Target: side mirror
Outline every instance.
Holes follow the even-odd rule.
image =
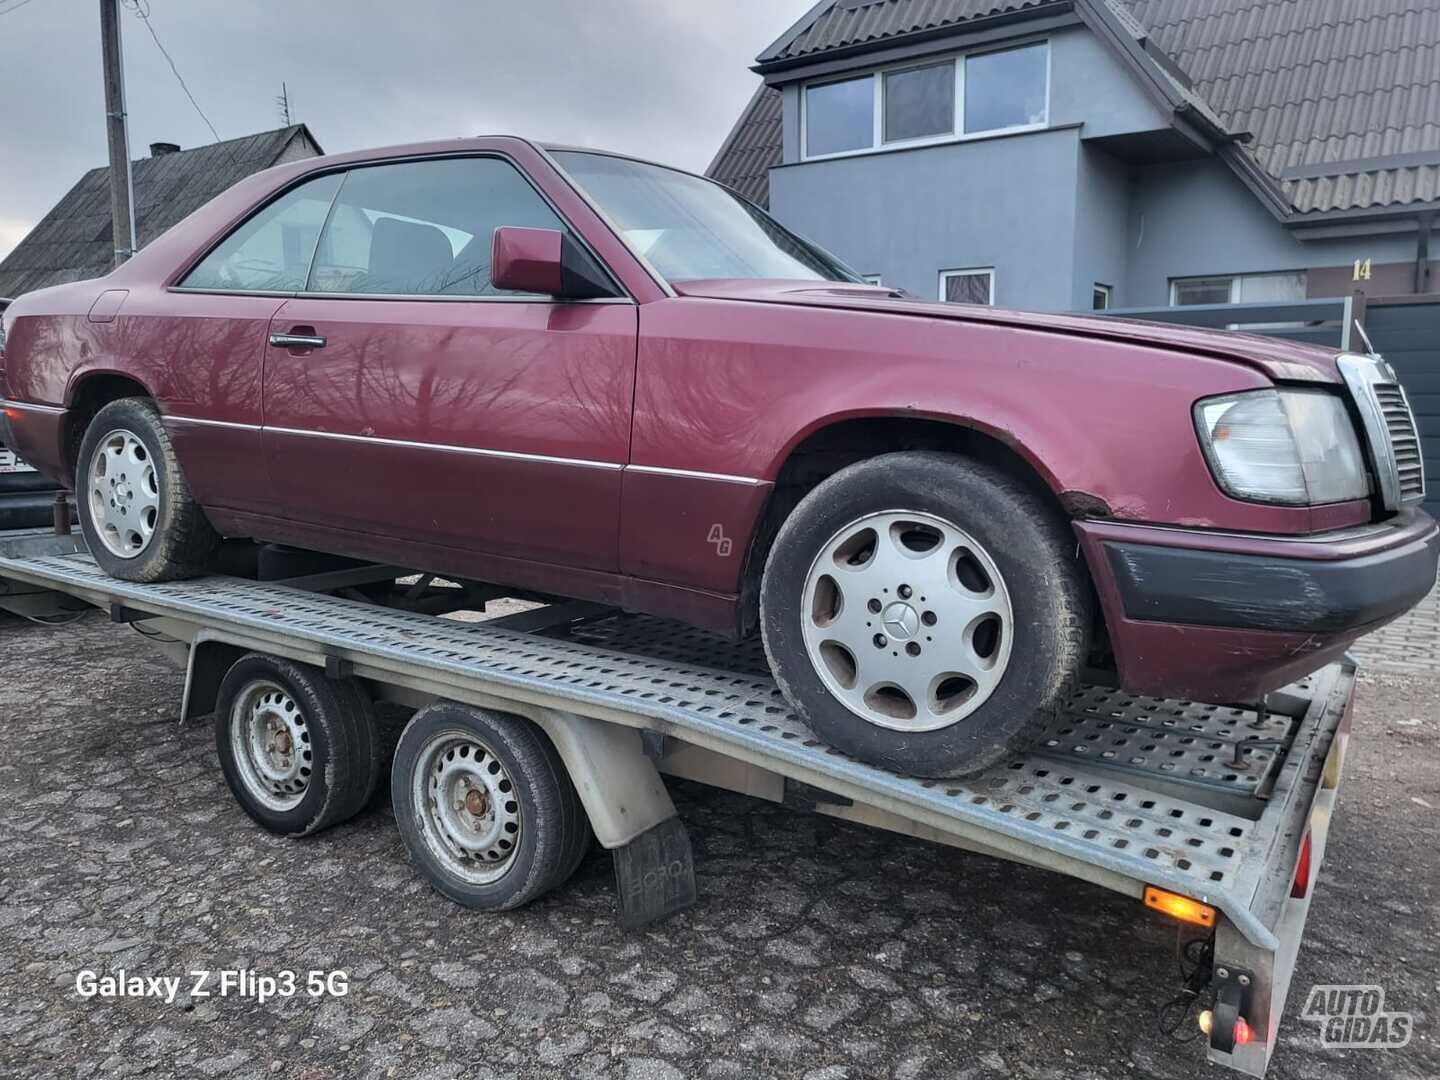
[[[544,295],[573,300],[613,297],[619,295],[592,257],[567,233],[554,229],[502,226],[495,229],[492,243],[491,282],[496,289]]]

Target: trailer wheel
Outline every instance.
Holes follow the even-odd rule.
[[[391,784],[397,825],[410,858],[436,890],[457,903],[476,910],[497,911],[520,907],[565,882],[583,858],[590,836],[588,818],[557,752],[539,729],[522,718],[449,703],[437,703],[418,712],[401,735],[393,763]]]
[[[215,730],[217,750],[226,781],[244,810],[264,829],[287,836],[306,836],[351,818],[365,806],[375,791],[379,770],[375,720],[368,696],[354,679],[332,680],[304,666],[259,654],[249,654],[235,663],[222,681],[217,700]]]

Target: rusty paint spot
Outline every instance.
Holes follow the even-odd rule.
[[[1060,494],[1060,500],[1065,511],[1073,517],[1080,518],[1108,518],[1112,516],[1112,512],[1108,504],[1098,496],[1082,491],[1066,491]]]

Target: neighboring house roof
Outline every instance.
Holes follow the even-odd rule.
[[[759,87],[707,170],[709,176],[722,177],[725,184],[758,205],[768,206],[769,169],[780,162],[783,136],[782,121],[782,93],[763,84]]]
[[[1440,11],[1433,0],[1077,0],[1070,5],[1047,0],[823,0],[759,57],[758,70],[769,71],[884,44],[933,36],[976,21],[1027,18],[1072,5],[1183,118],[1215,137],[1219,152],[1278,217],[1298,223],[1323,215],[1352,216],[1404,211],[1440,200]],[[782,161],[781,133],[753,120],[779,107],[772,90],[759,93],[712,165],[710,175],[724,182],[752,181],[761,159],[773,167]],[[769,136],[739,152],[737,133]]]
[[[261,170],[289,161],[318,155],[322,152],[305,124],[184,150],[161,153],[131,163],[138,246],[145,244],[238,181]],[[0,264],[0,295],[13,297],[46,286],[103,275],[113,267],[113,246],[108,165],[88,171]]]

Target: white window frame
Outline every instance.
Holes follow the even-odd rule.
[[[868,284],[876,286],[883,285],[882,274],[862,274],[862,279]]]
[[[996,278],[995,267],[982,267],[960,268],[941,270],[939,276],[938,299],[942,302],[948,302],[946,285],[949,278],[957,276],[987,276],[989,283],[989,298],[986,306],[994,306],[996,295]]]
[[[1169,300],[1169,306],[1174,307],[1179,306],[1177,299],[1179,285],[1202,280],[1210,280],[1222,278],[1229,278],[1229,298],[1228,303],[1236,303],[1239,289],[1239,280],[1242,275],[1234,274],[1217,273],[1213,274],[1190,275],[1170,279]]]
[[[879,153],[894,150],[980,140],[1042,130],[1049,128],[1049,107],[1051,98],[1053,49],[1049,38],[1039,38],[961,53],[948,53],[902,61],[863,71],[821,77],[802,82],[799,89],[800,138],[799,147],[801,161],[817,161]],[[968,58],[1010,51],[1036,45],[1045,46],[1045,117],[1038,122],[968,133],[964,131],[965,81],[966,62]],[[899,140],[885,141],[883,88],[885,74],[938,65],[950,61],[954,66],[955,91],[952,133]],[[867,78],[872,81],[872,124],[871,143],[864,147],[811,155],[808,150],[808,92],[811,88]]]
[[[1110,285],[1097,282],[1092,284],[1092,310],[1108,311],[1113,301],[1113,287]],[[1103,294],[1105,301],[1105,306],[1102,308],[1094,308],[1094,297],[1096,293]]]
[[[1264,277],[1294,275],[1304,275],[1308,286],[1308,269],[1300,268],[1291,270],[1241,272],[1184,275],[1169,279],[1169,306],[1174,307],[1178,306],[1177,301],[1178,286],[1195,281],[1228,278],[1230,282],[1229,298],[1228,303],[1237,304],[1241,302],[1240,297],[1243,279]]]

